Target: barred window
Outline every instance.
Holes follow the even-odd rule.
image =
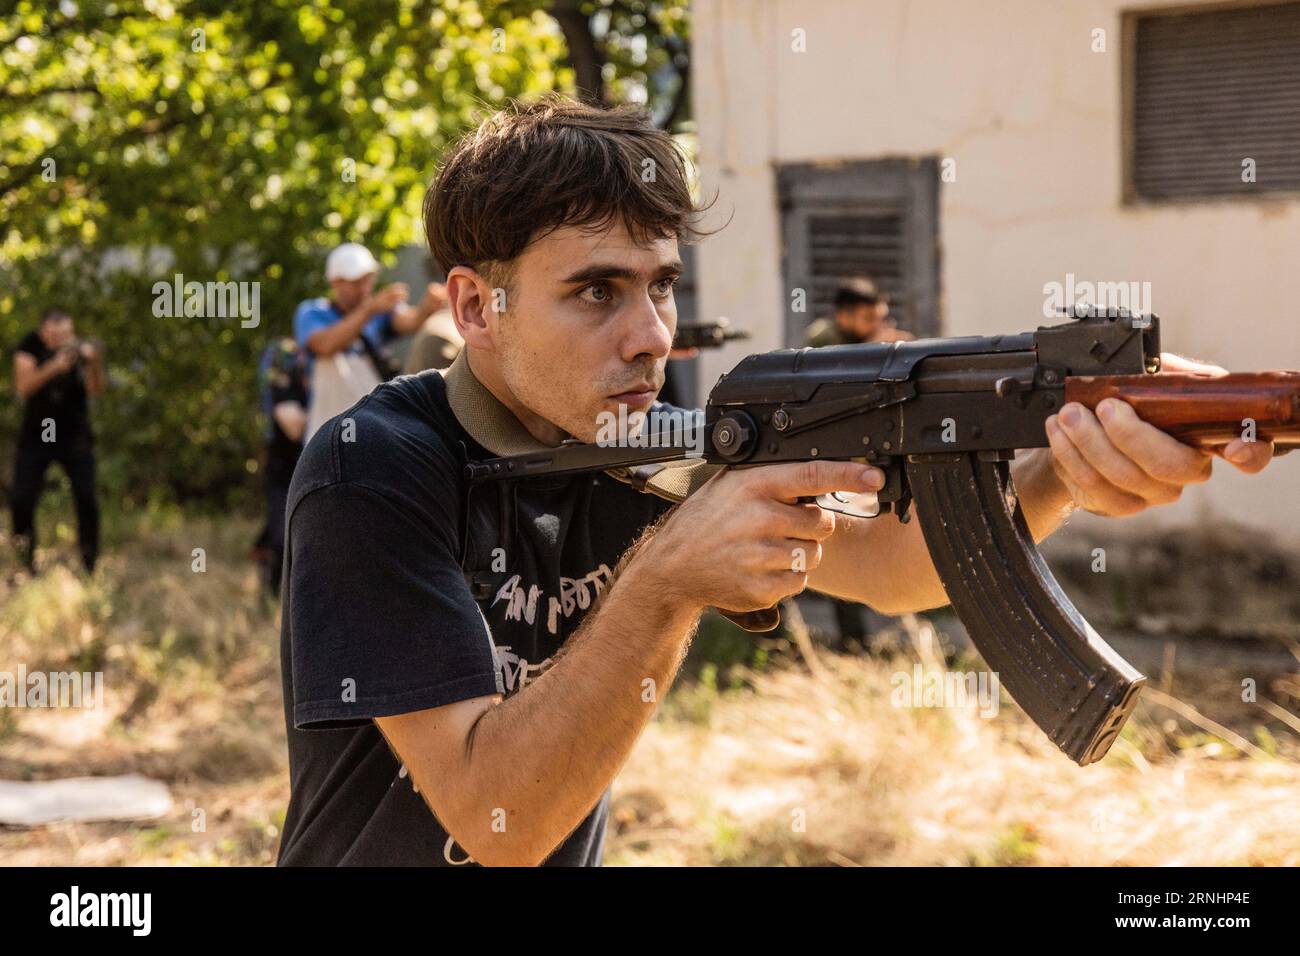
[[[920,336],[939,335],[938,161],[932,157],[899,160],[786,164],[778,169],[778,190],[781,203],[786,326],[785,345],[802,347],[806,326],[831,313],[834,293],[843,277],[867,274],[890,299],[891,314],[900,327]],[[795,314],[788,296],[796,288],[805,291],[805,311]]]
[[[1300,191],[1300,3],[1287,2],[1175,12],[1132,12],[1125,14],[1126,176],[1126,199],[1163,201],[1223,197],[1250,197]]]

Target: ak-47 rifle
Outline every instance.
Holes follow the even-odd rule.
[[[1072,321],[1020,334],[782,350],[748,356],[719,380],[710,393],[700,434],[686,434],[670,447],[607,447],[570,442],[549,451],[469,463],[465,477],[472,483],[571,472],[632,468],[691,456],[732,467],[824,459],[874,463],[887,477],[875,513],[893,512],[905,522],[914,501],[927,545],[949,599],[984,659],[1022,709],[1071,758],[1082,766],[1104,757],[1135,705],[1145,678],[1101,639],[1057,584],[1031,537],[1010,480],[1008,463],[1018,449],[1048,446],[1044,421],[1071,401],[1092,408],[1109,396],[1127,401],[1142,419],[1189,445],[1212,450],[1247,432],[1283,451],[1300,444],[1300,371],[1204,376],[1160,373],[1159,320],[1154,315],[1076,307]],[[775,608],[753,613],[721,612],[751,630],[769,630],[780,621]],[[841,497],[824,495],[816,501],[830,510],[853,513]]]

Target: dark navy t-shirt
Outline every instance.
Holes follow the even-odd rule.
[[[671,505],[599,473],[476,486],[469,497],[461,476],[464,460],[494,457],[465,433],[450,411],[441,374],[431,371],[385,383],[313,435],[298,464],[289,493],[281,655],[292,791],[278,858],[279,865],[461,865],[474,863],[435,818],[372,720],[487,695],[520,693],[542,672],[609,582],[621,554]],[[609,797],[608,789],[589,815],[547,860],[547,865],[600,865]],[[478,602],[463,568],[477,572]]]

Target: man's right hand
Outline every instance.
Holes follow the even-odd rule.
[[[78,358],[78,351],[75,345],[59,348],[48,361],[51,367],[55,370],[55,374],[65,374],[73,368]]]
[[[864,493],[881,489],[885,475],[875,467],[840,461],[812,461],[726,470],[711,479],[677,508],[634,560],[647,562],[647,570],[661,583],[665,595],[701,608],[711,605],[741,612],[767,608],[807,587],[808,574],[822,561],[821,543],[835,531],[835,514],[798,499],[838,491]]]
[[[371,297],[368,310],[371,315],[379,315],[390,311],[398,305],[407,301],[409,297],[409,289],[407,284],[398,282],[386,286]]]

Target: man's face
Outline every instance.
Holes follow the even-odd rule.
[[[371,295],[376,277],[374,273],[369,273],[355,280],[348,280],[337,278],[330,280],[334,300],[343,312],[349,312],[355,308]]]
[[[882,327],[888,312],[888,305],[883,299],[873,305],[860,303],[843,310],[840,317],[840,325],[859,342],[870,342]]]
[[[50,319],[42,323],[41,332],[47,346],[52,349],[57,349],[72,342],[75,336],[74,323],[71,317],[64,316]]]
[[[617,414],[621,403],[631,412],[648,410],[664,381],[664,370],[678,321],[672,287],[682,269],[675,238],[656,240],[647,245],[636,244],[621,221],[599,231],[566,226],[530,244],[517,259],[504,315],[500,319],[495,358],[502,378],[515,397],[532,412],[587,443],[596,439],[601,411]]]

